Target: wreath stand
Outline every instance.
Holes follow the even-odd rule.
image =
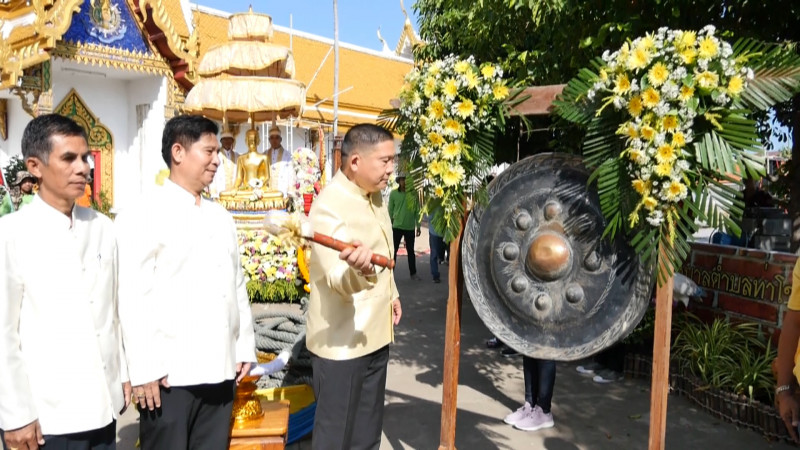
[[[447,304],[443,374],[443,391],[439,450],[455,450],[457,398],[461,337],[461,318],[464,282],[461,253],[464,227],[466,223],[466,215],[461,223],[457,237],[450,244],[450,261],[448,275],[449,291]],[[649,450],[663,450],[665,446],[667,399],[669,391],[669,370],[670,338],[674,276],[671,274],[657,289],[650,410]],[[527,88],[521,95],[529,97],[519,105],[513,113],[517,115],[546,115],[550,113],[553,100],[563,89],[565,85],[552,85]],[[666,251],[662,242],[659,247],[660,254],[664,255]]]

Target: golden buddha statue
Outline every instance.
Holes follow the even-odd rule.
[[[246,132],[246,143],[248,147],[248,153],[239,157],[237,161],[235,180],[233,186],[233,191],[243,190],[248,191],[253,191],[253,180],[259,180],[262,187],[268,187],[270,179],[270,163],[268,155],[257,153],[257,147],[260,141],[257,131],[255,129],[251,129]]]
[[[233,213],[235,219],[238,225],[246,227],[259,226],[263,220],[263,212],[274,209],[284,209],[286,202],[282,193],[270,189],[270,159],[268,155],[258,153],[257,149],[260,139],[256,129],[251,129],[246,132],[245,139],[248,149],[247,153],[237,158],[234,181],[231,189],[225,192],[220,193],[219,203]]]

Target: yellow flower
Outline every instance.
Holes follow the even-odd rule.
[[[644,91],[642,95],[642,101],[644,105],[649,108],[654,108],[658,104],[660,100],[660,96],[658,92],[651,87]]]
[[[496,99],[498,100],[502,100],[509,96],[509,88],[506,86],[502,84],[495,84],[492,89],[493,94]]]
[[[473,114],[475,110],[475,106],[471,99],[466,99],[456,104],[457,113],[460,117],[465,118],[469,117]]]
[[[430,152],[430,149],[426,146],[421,146],[419,150],[421,156],[423,157],[427,157]]]
[[[460,61],[455,64],[454,68],[457,73],[463,74],[467,72],[470,68],[470,64],[466,61]]]
[[[461,182],[464,176],[463,168],[459,166],[452,165],[448,165],[446,169],[442,172],[442,180],[446,186],[455,186]]]
[[[719,50],[719,45],[715,39],[710,36],[708,36],[700,41],[699,46],[699,57],[707,59],[716,56]]]
[[[169,177],[170,173],[169,169],[162,169],[157,173],[155,181],[156,185],[162,186],[167,178]]]
[[[437,61],[430,66],[429,65],[428,71],[430,75],[434,75],[434,76],[440,73],[441,66],[441,62]]]
[[[628,78],[626,74],[619,74],[615,80],[615,86],[613,90],[616,94],[623,94],[629,91],[631,86],[630,80]]]
[[[641,97],[637,95],[632,98],[629,102],[628,107],[629,112],[632,116],[637,117],[641,114],[643,108],[642,101]]]
[[[461,151],[461,145],[455,142],[451,142],[443,146],[443,153],[444,158],[448,159],[452,159],[459,155]]]
[[[467,84],[470,89],[474,89],[478,84],[478,78],[475,72],[470,69],[464,75]]]
[[[435,100],[429,105],[428,112],[432,117],[436,119],[440,119],[444,116],[444,112],[445,108],[443,103],[439,100]]]
[[[442,162],[438,160],[435,160],[430,162],[428,168],[431,174],[436,175],[437,175],[441,174],[443,170],[442,163]]]
[[[436,88],[436,81],[433,77],[429,77],[425,80],[423,90],[425,96],[430,97],[434,95]]]
[[[652,49],[655,45],[654,36],[652,33],[647,33],[644,37],[640,39],[638,46],[639,47],[648,50]]]
[[[743,91],[744,87],[744,83],[742,78],[738,75],[734,75],[729,81],[727,90],[729,94],[734,95],[738,95]]]
[[[667,131],[671,131],[677,128],[678,124],[678,120],[676,116],[673,115],[669,115],[663,118],[662,125],[663,129]]]
[[[444,191],[442,187],[438,186],[436,186],[433,191],[435,196],[438,198],[440,198],[444,196]]]
[[[631,182],[633,187],[639,195],[643,195],[649,191],[649,183],[646,182],[640,179],[635,179]]]
[[[681,57],[683,64],[692,64],[697,56],[697,52],[694,48],[690,47],[680,51],[679,56]]]
[[[680,182],[676,180],[671,180],[671,181],[667,189],[666,196],[667,200],[675,200],[685,195],[687,191],[687,186]]]
[[[450,77],[445,83],[443,90],[444,94],[449,98],[453,98],[457,95],[458,91],[456,80]]]
[[[608,80],[608,74],[606,70],[605,69],[601,69],[599,73],[599,76],[600,80],[604,81],[604,82]]]
[[[634,139],[638,137],[638,131],[635,126],[632,122],[628,122],[621,125],[616,134],[625,135],[630,139]]]
[[[447,119],[444,123],[444,129],[446,133],[457,136],[461,134],[462,132],[461,124],[457,121],[453,119]]]
[[[485,78],[489,78],[493,77],[496,71],[494,66],[492,65],[485,65],[485,66],[481,68],[481,73]]]
[[[650,211],[653,211],[658,204],[657,200],[650,196],[648,196],[643,199],[643,206]]]
[[[689,86],[683,85],[680,90],[680,92],[679,97],[682,102],[685,102],[692,98],[694,94],[694,88]]]
[[[658,176],[665,177],[670,175],[672,171],[672,164],[669,162],[665,162],[655,166],[655,172]]]
[[[678,132],[673,133],[672,138],[672,142],[673,146],[679,148],[685,146],[685,136],[683,132],[678,131]]]
[[[638,161],[643,155],[641,151],[639,150],[634,149],[630,148],[628,152],[628,156],[631,161],[639,163],[638,162]]]
[[[673,161],[676,155],[673,148],[671,144],[663,144],[658,147],[657,152],[655,156],[656,160],[661,164]]]
[[[700,87],[708,89],[712,89],[718,86],[719,77],[716,73],[708,71],[704,71],[697,76],[697,82]]]
[[[641,47],[637,47],[630,55],[627,62],[627,66],[629,70],[636,70],[641,69],[647,66],[650,61],[651,57],[649,51]]]
[[[443,137],[439,134],[435,132],[432,132],[428,134],[428,140],[432,143],[430,144],[434,146],[438,146],[443,145],[444,141]]]
[[[677,40],[676,45],[681,49],[694,46],[696,42],[696,32],[692,31],[683,31]]]
[[[641,137],[649,141],[651,141],[655,138],[656,132],[654,128],[648,125],[644,125],[640,130]]]
[[[657,87],[662,85],[669,77],[669,71],[666,66],[666,65],[661,62],[658,62],[652,66],[648,73],[648,78],[651,84]]]

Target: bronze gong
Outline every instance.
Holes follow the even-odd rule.
[[[589,173],[578,156],[559,153],[538,154],[515,163],[503,172],[488,185],[489,201],[485,207],[477,206],[467,221],[462,248],[465,284],[476,311],[492,333],[509,346],[523,354],[536,358],[566,361],[576,360],[601,351],[628,335],[644,315],[650,298],[652,269],[646,268],[624,238],[619,236],[612,242],[602,236],[605,224],[594,187],[587,187]]]

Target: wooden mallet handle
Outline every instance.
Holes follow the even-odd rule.
[[[347,248],[353,248],[351,244],[335,239],[330,236],[323,234],[314,232],[313,236],[311,240],[316,243],[341,252]],[[373,254],[371,258],[371,263],[377,266],[393,269],[395,265],[395,261],[390,259],[383,255]]]

